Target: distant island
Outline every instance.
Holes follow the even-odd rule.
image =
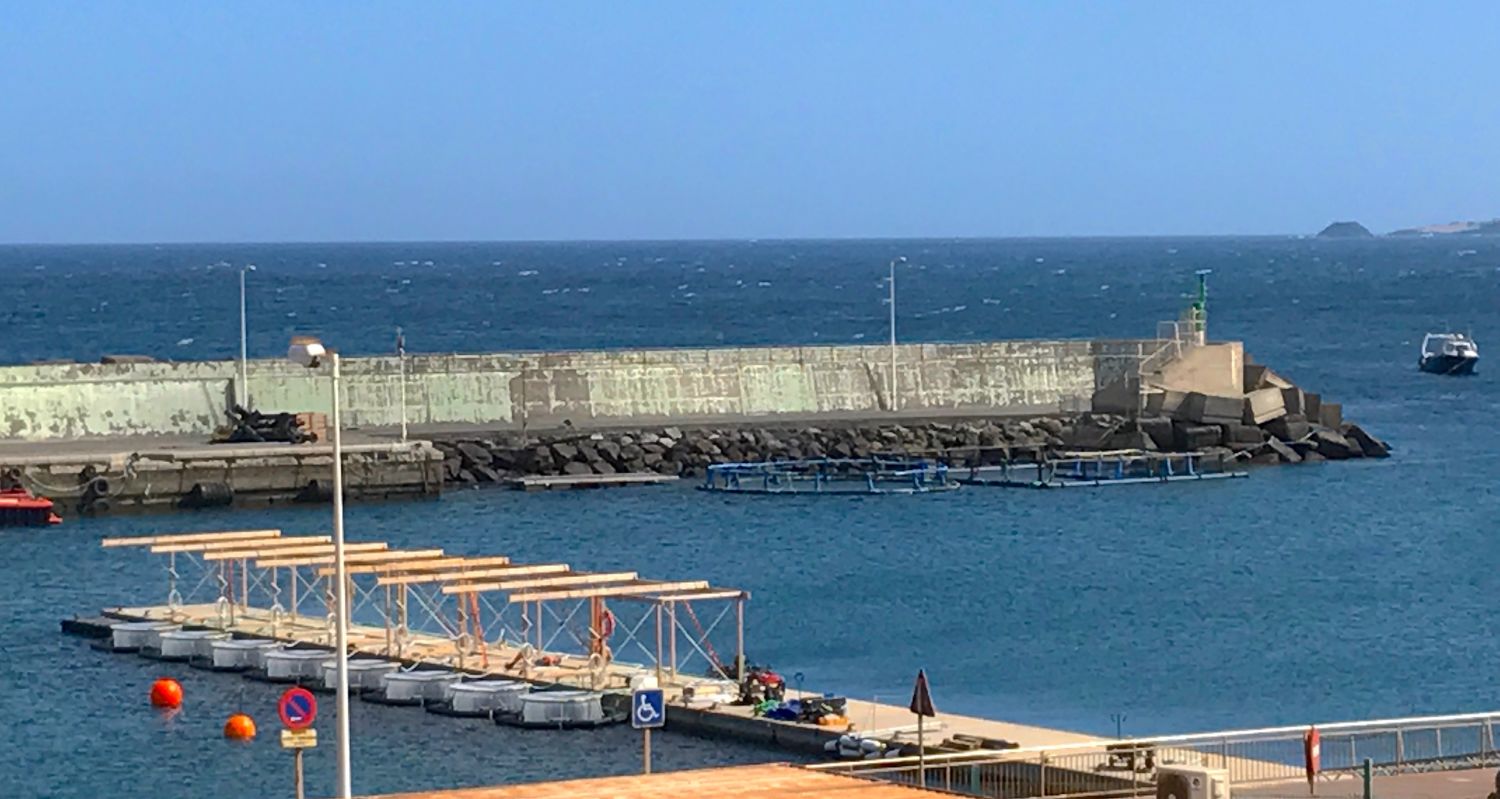
[[[1374,236],[1372,232],[1357,221],[1340,221],[1330,224],[1316,235],[1320,238],[1370,238]]]

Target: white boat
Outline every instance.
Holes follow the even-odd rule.
[[[1469,336],[1459,333],[1429,333],[1424,337],[1419,362],[1419,369],[1424,372],[1445,375],[1468,375],[1473,374],[1479,358],[1477,343]]]

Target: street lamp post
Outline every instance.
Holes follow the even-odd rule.
[[[889,399],[890,411],[895,412],[898,408],[896,393],[897,389],[896,362],[896,264],[908,262],[905,256],[898,256],[889,263],[889,308],[890,358]]]
[[[239,269],[240,309],[240,376],[238,398],[240,406],[248,410],[250,405],[250,399],[248,383],[247,336],[247,314],[246,273],[257,269],[254,264],[246,264]]]
[[[331,371],[331,408],[329,426],[331,430],[333,455],[332,475],[333,527],[335,571],[334,579],[335,618],[336,704],[337,782],[339,799],[350,799],[352,792],[350,741],[348,658],[348,622],[347,573],[344,551],[343,492],[340,408],[340,361],[337,352],[330,352],[315,338],[298,337],[293,339],[288,352],[291,361],[308,368],[319,368],[326,357]]]

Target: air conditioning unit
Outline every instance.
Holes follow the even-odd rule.
[[[1200,766],[1180,765],[1160,765],[1157,769],[1157,799],[1230,799],[1231,795],[1229,778],[1227,770],[1205,768]]]

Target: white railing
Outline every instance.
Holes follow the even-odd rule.
[[[1233,786],[1305,779],[1304,740],[1309,725],[1137,739],[1102,740],[1055,746],[929,754],[925,759],[926,786],[961,794],[1009,799],[1069,799],[1137,796],[1155,792],[1155,770],[1160,765],[1187,764],[1227,770]],[[1333,779],[1357,772],[1367,758],[1379,773],[1393,773],[1484,766],[1500,762],[1495,749],[1495,727],[1500,721],[1500,712],[1354,722],[1320,725],[1322,779]],[[898,757],[814,765],[813,769],[911,784],[919,783],[919,760],[915,757]]]

